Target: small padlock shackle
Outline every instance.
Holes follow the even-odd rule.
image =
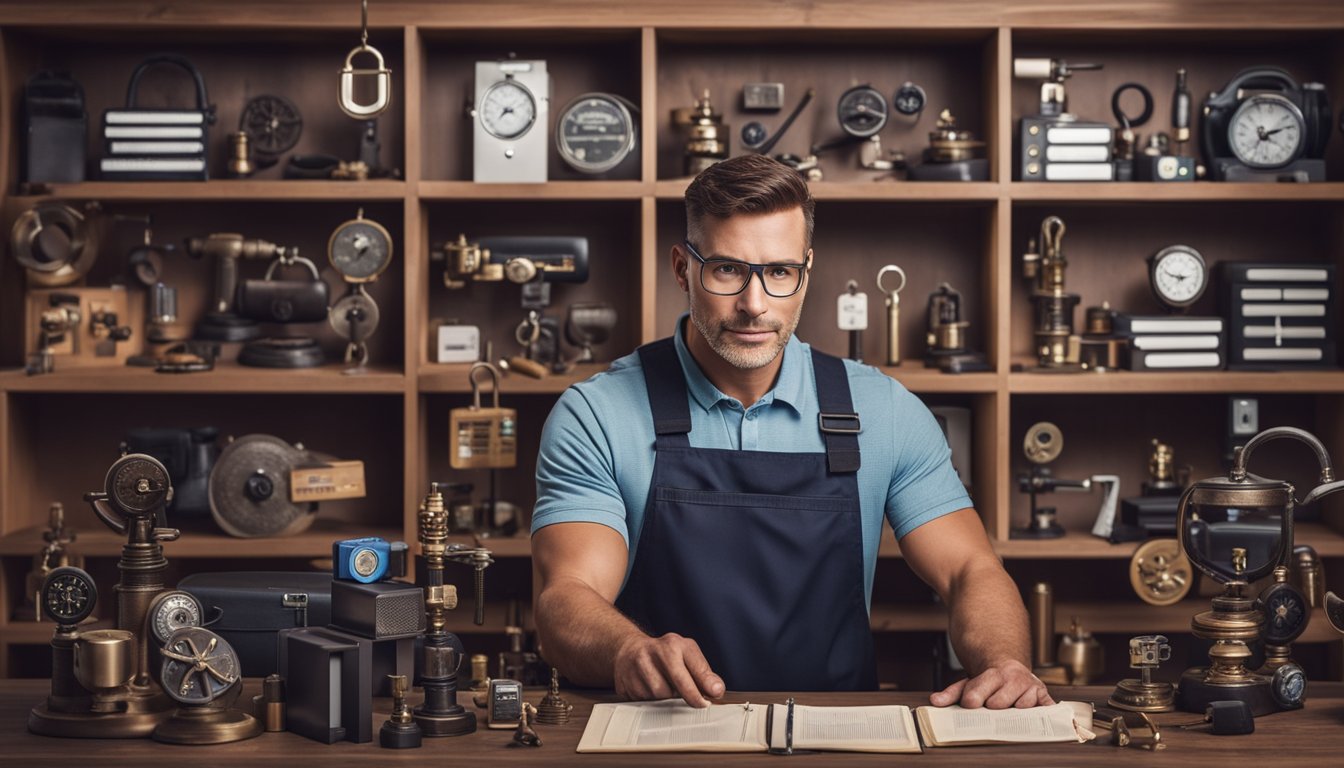
[[[473,408],[480,410],[480,387],[476,377],[477,371],[483,369],[488,371],[492,380],[493,402],[493,408],[499,408],[499,371],[494,365],[488,362],[481,361],[473,364],[469,371],[469,380],[472,386],[473,398]]]

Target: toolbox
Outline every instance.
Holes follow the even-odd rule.
[[[180,580],[178,588],[192,594],[201,602],[207,627],[228,641],[238,654],[243,676],[263,677],[279,670],[277,643],[279,630],[300,627],[325,627],[331,620],[332,577],[328,571],[307,572],[224,572],[192,574]]]

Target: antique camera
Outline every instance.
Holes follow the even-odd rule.
[[[1328,96],[1322,84],[1311,82],[1299,84],[1284,68],[1260,66],[1241,70],[1222,90],[1211,93],[1204,103],[1201,136],[1201,147],[1213,179],[1238,182],[1267,182],[1286,181],[1309,182],[1326,180],[1325,150],[1330,136],[1331,113]]]
[[[1084,64],[1046,58],[1019,58],[1014,60],[1014,76],[1023,79],[1037,79],[1042,80],[1038,115],[1022,117],[1019,127],[1019,179],[1025,181],[1110,181],[1115,179],[1115,168],[1111,160],[1112,128],[1106,123],[1083,121],[1068,112],[1065,83],[1075,72],[1102,69],[1100,64]]]

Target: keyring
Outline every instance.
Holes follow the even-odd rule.
[[[880,269],[877,278],[877,286],[881,292],[888,294],[899,293],[906,286],[906,275],[902,268],[896,265],[886,265]],[[883,285],[883,277],[891,271],[899,275],[900,281],[899,285],[893,290],[887,290]]]

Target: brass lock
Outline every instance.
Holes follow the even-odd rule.
[[[472,366],[469,373],[473,394],[473,404],[468,408],[453,409],[450,413],[450,465],[455,469],[496,469],[511,468],[516,465],[516,409],[499,408],[499,372],[491,363],[479,362]],[[481,408],[481,395],[476,373],[481,370],[487,370],[493,382],[493,407]]]

